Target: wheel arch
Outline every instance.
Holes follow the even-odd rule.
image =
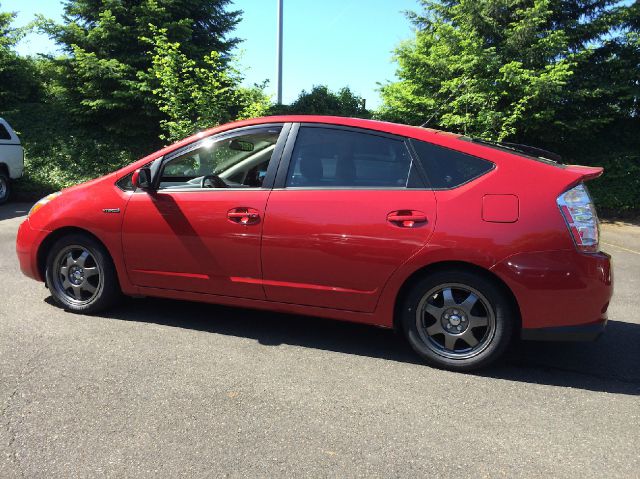
[[[493,272],[475,264],[463,261],[441,261],[426,265],[413,272],[404,282],[401,286],[396,297],[394,306],[393,327],[394,330],[400,330],[400,310],[406,296],[414,285],[420,280],[425,277],[440,271],[455,270],[470,271],[478,274],[497,285],[505,293],[512,303],[517,314],[516,323],[516,330],[518,335],[521,327],[521,314],[519,305],[516,297],[513,292],[503,280]]]
[[[101,245],[109,255],[109,259],[114,263],[113,255],[105,243],[97,236],[93,233],[83,228],[72,226],[65,226],[50,232],[41,243],[36,256],[38,272],[42,278],[45,278],[46,264],[48,253],[53,244],[60,238],[72,234],[81,234],[89,237]]]
[[[9,168],[7,164],[2,162],[0,162],[0,174],[5,174],[8,178],[9,176]]]

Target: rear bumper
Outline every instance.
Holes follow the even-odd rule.
[[[613,292],[613,279],[610,256],[605,253],[584,254],[573,250],[522,253],[512,256],[494,266],[491,270],[504,280],[515,296],[521,313],[523,338],[537,340],[586,340],[595,339],[604,329],[607,319],[607,311]]]
[[[521,336],[522,340],[541,341],[570,341],[574,342],[581,341],[595,341],[600,335],[604,333],[607,321],[606,320],[600,323],[585,325],[558,327],[538,328],[522,329]]]
[[[40,245],[49,232],[31,228],[28,218],[19,227],[16,239],[16,250],[21,270],[26,276],[41,281],[45,281],[41,275],[38,266],[38,262],[37,253]]]

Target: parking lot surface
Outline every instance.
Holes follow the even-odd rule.
[[[69,314],[54,306],[45,287],[21,275],[15,254],[15,234],[30,205],[12,203],[0,207],[0,477],[310,477],[499,477],[640,477],[640,226],[603,225],[603,249],[613,255],[616,287],[606,334],[595,343],[519,343],[503,364],[477,374],[450,373],[426,367],[392,331],[317,319],[157,299],[130,299],[106,315],[91,317]]]

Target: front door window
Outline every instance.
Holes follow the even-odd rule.
[[[174,190],[212,188],[261,188],[281,129],[276,127],[220,139],[205,139],[187,147],[165,162],[162,169],[159,186],[159,190]]]

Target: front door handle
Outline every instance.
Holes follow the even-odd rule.
[[[407,228],[411,228],[427,223],[428,220],[426,215],[423,212],[411,210],[400,210],[391,212],[387,216],[387,220],[391,223],[396,226]]]
[[[252,208],[242,207],[237,207],[239,208],[234,208],[228,211],[227,216],[229,221],[239,224],[244,225],[257,224],[260,220],[260,215],[258,210]]]

